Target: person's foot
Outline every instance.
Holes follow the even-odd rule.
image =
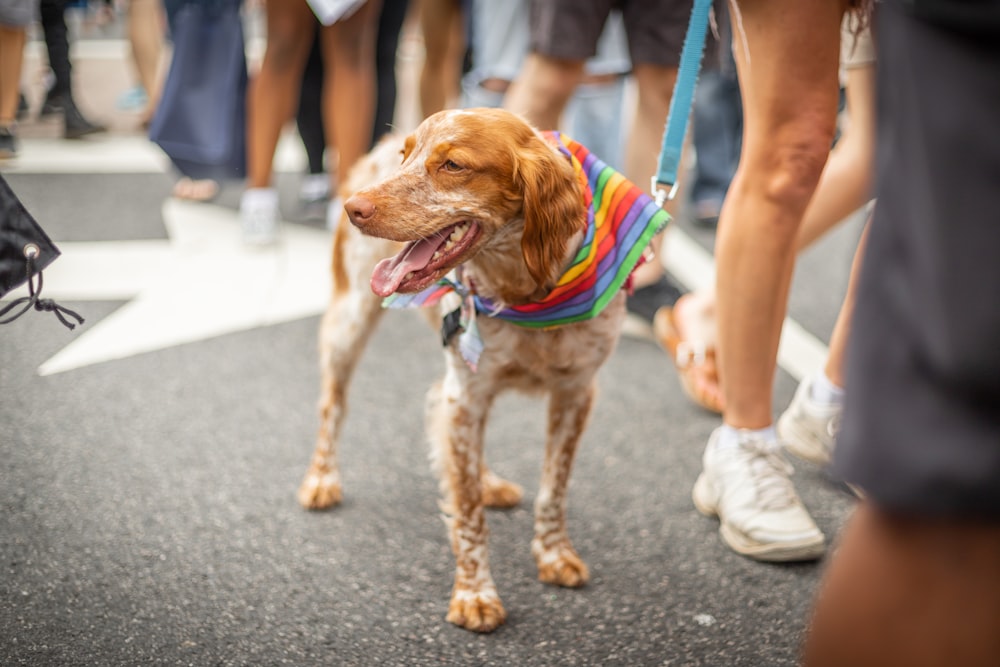
[[[634,288],[632,293],[628,295],[626,300],[627,316],[626,324],[623,330],[623,334],[641,338],[654,339],[653,323],[656,312],[664,306],[671,307],[681,295],[681,291],[665,274],[661,274],[658,280],[654,283]]]
[[[711,435],[703,457],[703,469],[691,494],[696,508],[706,515],[720,518],[720,533],[725,543],[738,553],[762,561],[799,561],[819,558],[825,550],[825,538],[802,504],[789,478],[792,468],[782,455],[779,443],[751,437],[745,432],[737,431],[738,441],[719,445],[724,426],[716,429]]]
[[[177,181],[172,191],[172,195],[178,199],[197,202],[208,202],[214,199],[218,194],[219,190],[219,186],[216,181],[209,179],[192,179],[184,177]]]
[[[18,150],[18,143],[15,130],[12,126],[0,126],[0,159],[6,159],[16,157]]]
[[[715,342],[717,338],[713,299],[696,291],[682,295],[672,307],[661,307],[654,317],[653,329],[657,342],[668,352],[676,367],[682,388],[691,400],[706,410],[721,414],[725,404],[720,382],[716,357]]]
[[[841,404],[822,404],[812,398],[812,378],[807,378],[800,383],[790,404],[777,422],[777,431],[786,449],[797,457],[821,466],[829,464],[840,425],[843,408]]]
[[[327,216],[329,199],[331,194],[330,177],[324,173],[306,174],[301,181],[299,192],[299,202],[302,215],[310,219],[323,219]]]
[[[665,307],[658,310],[654,323],[654,329],[657,340],[671,358],[676,368],[681,385],[685,393],[694,403],[707,410],[721,415],[725,405],[720,384],[715,346],[703,339],[687,338],[680,332],[675,309]]]
[[[64,93],[55,91],[54,89],[49,89],[44,100],[39,112],[39,117],[42,118],[49,116],[63,113],[65,109],[65,97]]]
[[[102,125],[94,123],[87,119],[79,110],[71,99],[64,101],[64,138],[69,139],[78,139],[91,134],[105,132],[107,128]]]
[[[245,190],[241,198],[239,215],[241,223],[243,241],[246,245],[257,246],[271,245],[277,241],[278,235],[279,203],[277,191],[273,188],[253,188]]]
[[[300,185],[299,198],[300,202],[305,206],[324,203],[330,198],[330,179],[328,175],[324,173],[317,174],[308,174],[304,176]]]

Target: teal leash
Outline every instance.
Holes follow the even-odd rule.
[[[695,90],[703,56],[712,0],[694,0],[691,16],[685,39],[664,133],[657,174],[652,177],[651,190],[657,205],[662,207],[665,201],[673,199],[676,194],[681,155]]]

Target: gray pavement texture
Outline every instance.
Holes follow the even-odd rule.
[[[354,382],[342,456],[346,502],[330,512],[305,512],[294,498],[314,443],[318,381],[315,317],[236,333],[41,378],[35,369],[75,337],[47,315],[32,314],[0,329],[0,665],[707,665],[794,666],[823,563],[771,565],[744,559],[722,546],[716,521],[698,515],[689,498],[705,441],[718,420],[685,400],[668,357],[649,341],[625,339],[600,375],[601,395],[580,451],[570,487],[569,530],[593,577],[582,590],[562,590],[538,583],[530,554],[531,508],[541,464],[545,406],[517,395],[500,397],[489,427],[486,452],[497,472],[523,484],[528,492],[520,508],[488,513],[493,572],[510,618],[491,635],[475,635],[444,622],[453,567],[423,432],[423,396],[442,368],[437,336],[414,313],[389,313],[371,340]],[[15,191],[56,241],[166,238],[159,210],[171,182],[164,174],[63,175],[5,173]],[[854,224],[803,259],[792,300],[792,314],[825,340],[840,302],[857,231]],[[802,498],[831,542],[848,515],[854,501],[813,466],[796,463],[795,481]],[[123,302],[68,302],[94,325]],[[776,410],[788,403],[796,382],[782,372],[776,380]],[[692,230],[708,246],[712,235]]]

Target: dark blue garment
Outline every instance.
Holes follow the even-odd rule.
[[[738,164],[742,146],[743,113],[738,80],[731,45],[731,31],[727,11],[715,11],[719,20],[718,54],[716,58],[707,58],[695,92],[692,110],[692,140],[697,157],[691,176],[689,198],[694,205],[709,203],[721,206]]]
[[[161,147],[181,173],[191,178],[221,180],[242,178],[246,171],[246,127],[245,100],[248,81],[242,20],[240,10],[241,0],[164,0],[174,47],[174,54],[161,97],[149,131],[150,138]]]
[[[703,73],[697,85],[693,107],[693,142],[696,153],[696,159],[691,181],[690,198],[693,203],[711,202],[721,206],[737,167],[741,151],[742,133],[742,108],[739,85],[735,75],[727,75],[720,70],[711,70]]]

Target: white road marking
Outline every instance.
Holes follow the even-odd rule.
[[[78,337],[38,368],[42,376],[222,335],[316,315],[324,310],[330,292],[330,233],[298,225],[283,224],[281,244],[269,249],[250,249],[241,245],[236,212],[212,205],[167,200],[162,209],[170,241],[155,241],[58,244],[64,255],[45,271],[45,297],[61,300],[132,299],[105,319],[85,325]]]
[[[27,174],[134,174],[167,173],[171,168],[170,160],[157,145],[144,136],[98,135],[82,141],[67,141],[61,138],[26,138],[21,141],[22,146],[16,159],[3,161],[4,172]],[[275,172],[302,173],[307,163],[302,142],[293,131],[289,130],[282,136],[275,154],[274,167]]]
[[[22,147],[17,158],[6,162],[3,168],[11,173],[36,174],[120,174],[165,173],[169,170],[170,162],[164,153],[147,138],[139,136],[97,136],[88,140],[71,142],[61,138],[38,138],[22,140]]]
[[[40,373],[49,374],[232,332],[322,313],[329,291],[329,233],[295,225],[284,225],[284,243],[279,248],[256,252],[241,247],[236,212],[217,206],[166,200],[163,213],[170,235],[170,241],[122,241],[98,243],[59,243],[63,256],[46,271],[46,297],[74,301],[135,299],[101,322],[86,325],[77,339],[41,366]],[[109,136],[81,142],[69,142],[59,139],[25,139],[19,157],[4,164],[6,172],[27,174],[166,173],[171,164],[159,148],[143,136]],[[691,290],[713,285],[715,268],[712,256],[677,226],[668,229],[664,258],[675,277]],[[777,363],[797,380],[821,368],[827,354],[826,345],[791,318],[786,318]],[[283,136],[274,162],[276,171],[301,172],[305,161],[301,142],[292,131]],[[119,47],[104,47],[113,55]]]

